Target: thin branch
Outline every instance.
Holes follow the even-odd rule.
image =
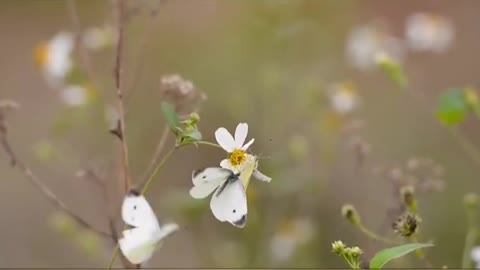
[[[97,233],[102,236],[110,238],[113,236],[109,233],[95,227],[81,217],[76,214],[62,201],[35,175],[23,161],[19,159],[13,150],[7,139],[6,132],[0,132],[0,138],[2,146],[5,152],[10,159],[13,166],[21,171],[27,179],[31,181],[43,194],[49,201],[59,209],[66,213],[79,224],[85,228],[93,231]]]
[[[164,147],[168,137],[170,130],[168,125],[165,125],[159,140],[156,147],[155,151],[151,158],[150,163],[145,172],[147,174],[151,174],[150,173],[154,167],[157,162],[160,155]],[[141,179],[146,179],[146,175],[145,176]]]
[[[124,31],[125,23],[125,0],[116,0],[117,16],[118,38],[117,42],[115,62],[114,76],[116,89],[117,98],[118,98],[117,104],[119,116],[119,125],[121,134],[120,138],[121,142],[122,150],[121,148],[123,162],[124,190],[126,194],[130,186],[128,154],[127,140],[125,132],[125,114],[123,100],[123,81],[122,77],[123,70],[122,61],[124,42],[125,35]]]

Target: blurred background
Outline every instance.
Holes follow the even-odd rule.
[[[386,245],[370,239],[342,217],[340,209],[346,203],[354,205],[365,226],[386,237],[409,242],[393,232],[391,224],[401,213],[400,188],[413,184],[422,221],[418,234],[419,241],[434,241],[436,246],[426,251],[433,266],[460,267],[467,224],[463,196],[468,192],[477,192],[480,166],[470,155],[479,145],[475,140],[480,132],[478,120],[471,116],[457,128],[464,136],[461,141],[435,117],[438,97],[451,87],[478,87],[480,62],[475,60],[480,41],[479,1],[419,1],[251,0],[237,1],[205,0],[127,1],[127,21],[123,79],[126,92],[125,105],[131,176],[137,186],[145,181],[151,159],[166,125],[160,104],[167,99],[176,103],[179,115],[197,111],[201,118],[199,128],[205,140],[214,142],[214,131],[221,126],[233,132],[239,122],[249,123],[249,138],[256,138],[251,151],[260,158],[259,169],[274,179],[269,183],[252,180],[248,190],[249,214],[247,226],[241,229],[216,221],[209,208],[209,200],[195,200],[189,196],[192,170],[218,164],[225,156],[225,151],[207,146],[181,148],[169,159],[146,196],[162,222],[176,221],[182,229],[169,238],[146,265],[152,267],[345,267],[344,262],[330,250],[335,239],[363,248],[365,261]],[[79,215],[101,228],[108,231],[108,213],[114,213],[121,201],[119,142],[108,132],[115,102],[114,77],[116,26],[115,10],[110,1],[25,1],[0,0],[0,31],[3,36],[0,53],[0,99],[14,100],[21,107],[8,117],[9,140],[18,155],[55,194]],[[107,267],[114,246],[112,242],[83,229],[52,205],[17,169],[11,167],[7,156],[1,155],[0,207],[2,239],[0,243],[0,267]],[[403,66],[409,85],[401,88],[385,76],[375,61],[380,53],[384,53]],[[104,180],[116,203],[106,205],[100,184],[86,176],[85,172],[93,172]],[[391,265],[398,267],[426,267],[412,255]],[[174,138],[169,134],[162,155],[175,145]],[[462,148],[464,140],[474,143]]]

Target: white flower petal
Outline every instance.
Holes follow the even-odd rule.
[[[234,171],[234,169],[231,164],[229,160],[230,159],[223,159],[220,163],[220,167]]]
[[[217,142],[222,148],[228,152],[230,152],[234,151],[236,147],[234,139],[232,136],[225,128],[221,127],[216,130],[215,135]]]
[[[253,176],[258,180],[266,182],[270,182],[272,179],[272,178],[264,174],[257,169],[256,168],[253,172]]]
[[[69,106],[80,106],[84,105],[89,102],[88,101],[88,90],[85,88],[81,86],[75,85],[71,85],[67,87],[61,92],[61,97],[64,103]]]
[[[244,143],[248,133],[248,124],[246,123],[239,123],[236,128],[235,135],[235,140],[236,146],[239,150],[243,145]]]
[[[241,150],[245,151],[253,144],[254,140],[255,139],[251,139],[250,141],[241,147]]]

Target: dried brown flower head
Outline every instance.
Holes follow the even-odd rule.
[[[161,77],[161,85],[160,89],[162,97],[164,100],[174,105],[175,109],[178,114],[185,115],[190,113],[195,112],[198,106],[202,101],[206,100],[206,95],[202,92],[196,88],[192,82],[183,78],[177,74],[173,74]]]
[[[397,218],[397,219],[392,225],[394,232],[400,236],[409,237],[416,233],[420,224],[421,220],[418,216],[413,214],[409,212],[406,212]]]

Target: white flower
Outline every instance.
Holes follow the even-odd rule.
[[[216,129],[215,136],[217,142],[223,149],[229,153],[228,159],[223,159],[220,163],[221,167],[231,170],[236,173],[243,173],[240,177],[246,188],[247,187],[251,174],[258,180],[266,182],[270,182],[271,178],[263,174],[257,169],[258,161],[256,157],[246,152],[249,147],[254,143],[254,139],[252,139],[246,143],[245,143],[248,133],[248,123],[239,123],[236,128],[234,137],[223,127]],[[253,170],[243,174],[244,171],[253,168]]]
[[[241,167],[247,162],[251,160],[253,156],[246,153],[246,150],[253,144],[254,140],[253,138],[244,145],[248,132],[248,123],[239,123],[235,131],[235,138],[223,127],[217,129],[215,133],[215,137],[219,145],[226,151],[230,154],[228,158],[221,161],[220,166],[224,168],[230,169],[235,172],[239,172]]]
[[[370,69],[376,66],[375,55],[380,52],[384,52],[390,55],[398,61],[401,62],[404,57],[404,50],[402,42],[397,38],[392,36],[388,33],[375,25],[365,25],[353,29],[349,35],[347,42],[346,53],[349,60],[354,67],[364,70]]]
[[[451,45],[454,39],[455,34],[454,31],[454,27],[450,20],[444,17],[425,13],[416,13],[408,17],[406,24],[406,28],[405,32],[409,47],[413,50],[420,51],[431,51],[439,53],[446,51]]]
[[[115,31],[110,25],[106,25],[102,27],[92,27],[86,30],[83,36],[82,40],[85,47],[91,50],[100,50],[106,48],[110,46],[114,43],[115,35]]]
[[[49,41],[41,44],[35,49],[35,59],[37,63],[44,72],[47,80],[53,84],[57,84],[63,80],[73,66],[71,56],[74,46],[74,39],[72,34],[68,32],[60,32]]]
[[[471,250],[471,257],[472,259],[476,264],[475,268],[480,269],[480,246],[477,246]]]
[[[338,83],[330,86],[328,90],[331,106],[336,113],[343,114],[347,114],[353,111],[358,105],[358,97],[355,90],[354,86],[349,83]]]
[[[63,102],[67,105],[72,107],[85,105],[88,101],[88,89],[82,86],[76,85],[70,85],[61,91],[61,97]]]

